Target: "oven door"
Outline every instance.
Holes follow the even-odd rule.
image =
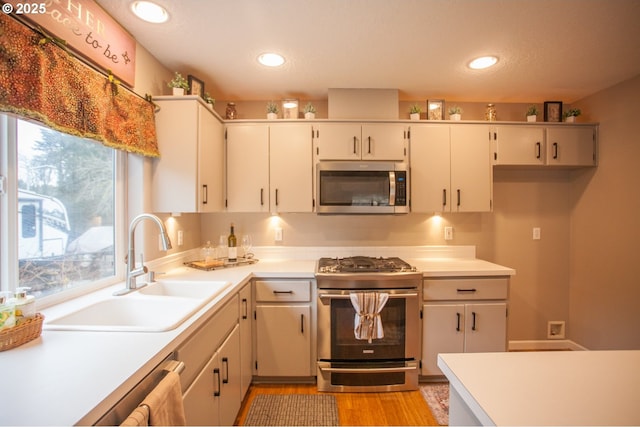
[[[383,338],[368,341],[356,339],[354,331],[356,312],[351,303],[350,294],[356,291],[318,289],[318,389],[322,391],[379,391],[416,390],[418,385],[419,333],[419,303],[417,290],[375,290],[389,294],[389,299],[380,313],[384,334]]]

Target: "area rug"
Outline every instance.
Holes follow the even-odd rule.
[[[449,417],[449,383],[430,383],[419,388],[432,413],[439,425],[448,425]]]
[[[330,395],[268,394],[257,394],[253,400],[244,424],[248,426],[339,426],[337,405],[335,397]]]

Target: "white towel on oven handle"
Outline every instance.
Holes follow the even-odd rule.
[[[351,302],[356,312],[354,323],[354,334],[356,339],[361,340],[367,340],[370,344],[373,339],[380,339],[384,337],[384,332],[380,314],[388,300],[389,294],[382,292],[353,292],[349,294]]]

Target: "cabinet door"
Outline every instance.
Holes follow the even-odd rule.
[[[544,165],[545,161],[544,136],[544,128],[536,126],[521,126],[499,126],[495,129],[496,139],[496,152],[495,165]]]
[[[313,208],[313,182],[311,125],[307,124],[298,124],[284,123],[270,126],[269,144],[270,148],[269,162],[270,166],[270,196],[271,212],[311,212]]]
[[[378,160],[405,161],[407,158],[407,127],[401,124],[364,124],[362,127],[362,146],[361,148],[363,160]]]
[[[219,425],[228,426],[232,426],[240,409],[242,399],[241,392],[241,373],[240,339],[239,326],[236,326],[222,345],[219,350],[221,386],[219,408]]]
[[[183,395],[183,400],[185,412],[186,424],[190,426],[219,425],[219,404],[222,381],[219,360],[219,354],[216,352]]]
[[[154,212],[196,212],[198,208],[198,196],[199,192],[197,171],[198,145],[198,101],[158,101],[160,109],[156,116],[156,125],[157,139],[161,157],[153,160],[152,167],[152,205]]]
[[[226,204],[228,212],[269,212],[269,129],[267,125],[259,124],[244,124],[242,125],[228,125],[226,141],[227,159],[227,185]]]
[[[315,148],[318,160],[359,160],[361,157],[361,128],[360,124],[337,123],[314,124]]]
[[[277,305],[256,305],[256,346],[257,376],[309,376],[313,375],[311,368],[311,324],[310,320],[311,310],[310,304],[299,305],[281,304]]]
[[[251,290],[251,285],[247,284],[240,292],[239,309],[240,339],[240,352],[241,396],[242,399],[247,392],[252,380],[252,364],[253,360],[252,339],[252,322],[251,309],[252,305]]]
[[[484,212],[491,211],[492,185],[492,170],[489,131],[489,127],[482,125],[451,125],[451,181],[452,201],[452,212]]]
[[[199,212],[219,212],[223,210],[224,204],[224,196],[223,192],[224,178],[224,157],[223,126],[211,113],[208,108],[198,104],[198,129],[199,135],[198,172],[199,177],[198,194],[198,202]]]
[[[411,212],[439,212],[450,211],[451,202],[450,179],[451,172],[450,161],[450,133],[448,125],[419,125],[411,127],[411,137],[410,146],[411,154],[410,158],[411,174]]]
[[[577,166],[591,166],[595,165],[595,131],[593,127],[551,127],[547,129],[547,164],[552,165]]]
[[[469,353],[474,352],[506,351],[506,303],[470,303],[465,306],[465,340],[464,351]]]
[[[437,365],[437,355],[440,353],[460,353],[464,351],[464,304],[425,304],[423,307],[423,331],[422,354],[422,375],[443,375]]]

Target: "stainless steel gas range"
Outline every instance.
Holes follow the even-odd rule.
[[[317,369],[318,391],[385,391],[416,390],[418,386],[418,367],[420,350],[419,329],[419,291],[422,281],[422,274],[400,258],[380,258],[357,256],[346,258],[321,258],[317,263],[316,276],[318,288],[318,356]]]

